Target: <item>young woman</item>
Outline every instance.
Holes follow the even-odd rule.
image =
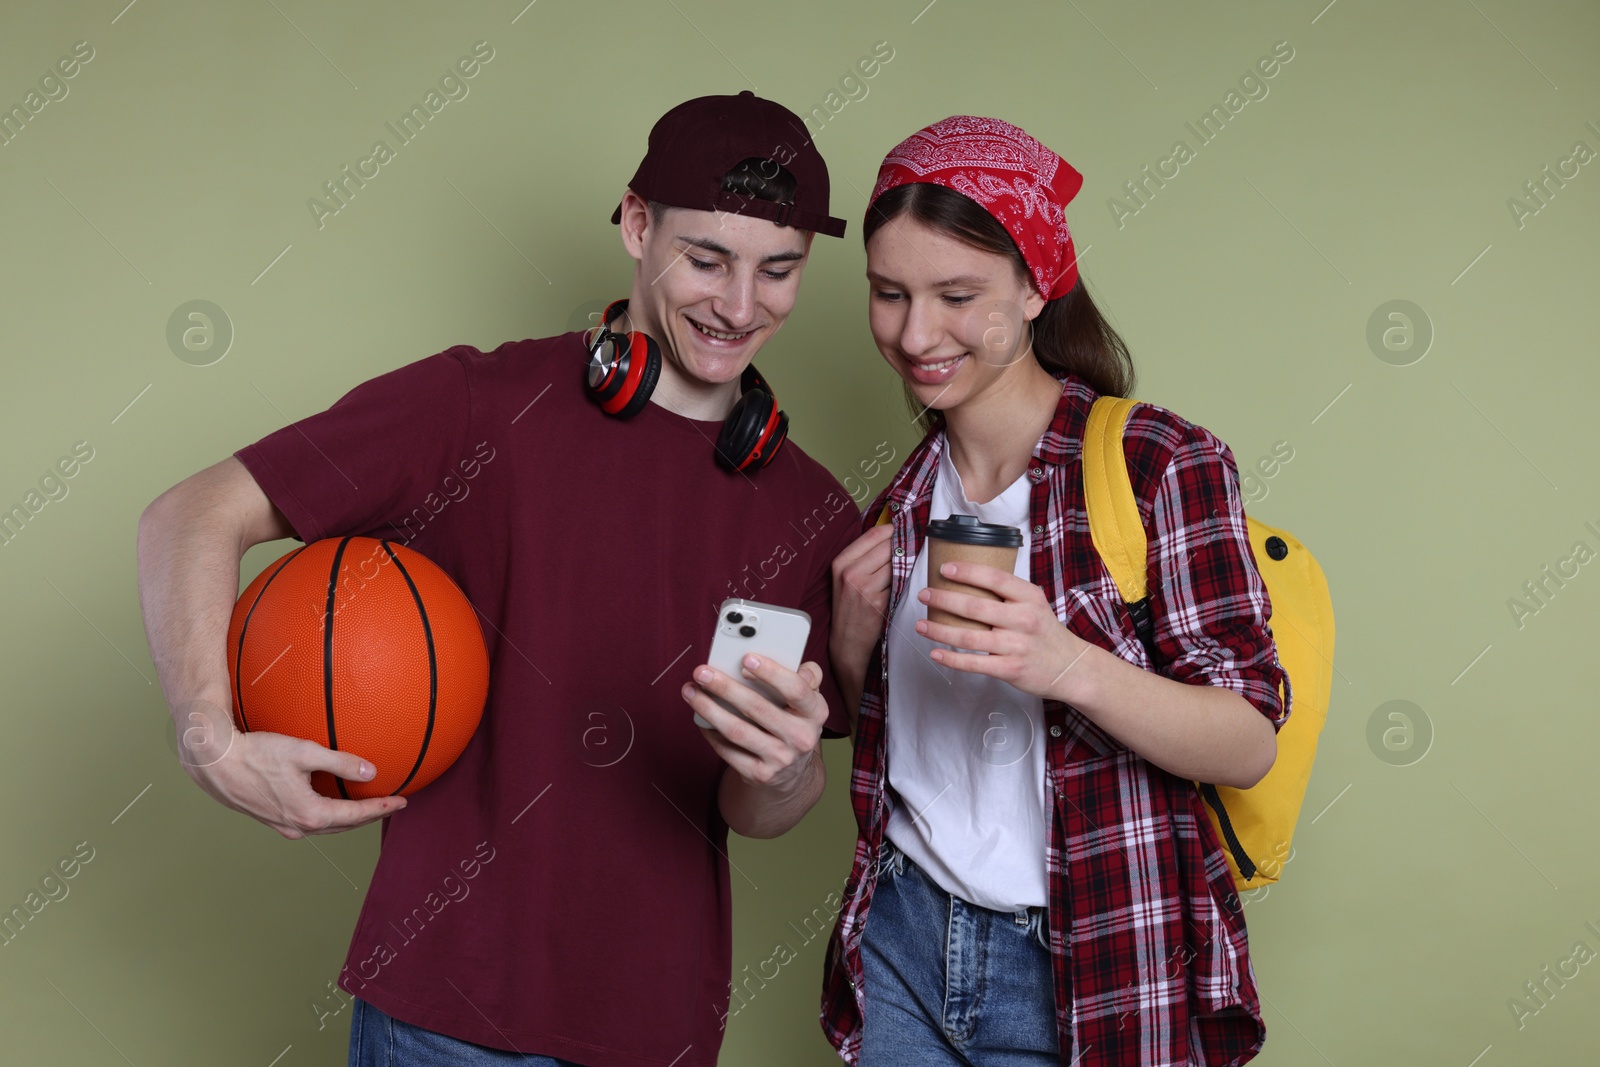
[[[862,1067],[1053,1064],[1099,1067],[1242,1064],[1259,1052],[1264,1034],[1241,906],[1194,780],[1248,788],[1270,769],[1289,701],[1268,622],[1270,606],[1247,539],[1236,469],[1229,448],[1203,428],[1153,404],[1135,405],[1123,438],[1141,518],[1148,532],[1153,648],[1146,650],[1089,536],[1078,457],[1088,410],[1097,394],[1126,396],[1134,379],[1129,355],[1080,282],[1064,208],[1083,183],[1079,172],[1015,125],[960,115],[922,129],[885,157],[865,219],[871,330],[882,356],[900,377],[928,435],[864,516],[864,534],[836,559],[831,654],[848,706],[857,712],[852,796],[860,833],[827,963],[822,1026],[844,1059]],[[972,563],[944,564],[943,576],[999,598],[928,589],[927,524],[955,513],[1020,529],[1023,542],[1012,573]],[[981,632],[927,621],[930,606],[992,626]]]

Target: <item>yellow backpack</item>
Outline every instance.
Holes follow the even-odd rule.
[[[1304,797],[1330,697],[1334,622],[1327,582],[1317,561],[1294,536],[1246,516],[1249,539],[1271,602],[1273,630],[1279,660],[1292,685],[1292,711],[1277,735],[1278,755],[1272,768],[1259,783],[1247,790],[1196,782],[1225,851],[1238,890],[1248,890],[1276,882],[1289,853],[1292,835]],[[1152,644],[1146,599],[1146,537],[1127,470],[1123,442],[1124,426],[1134,400],[1102,395],[1093,404],[1084,436],[1082,462],[1087,509],[1093,542],[1131,610],[1147,647]]]

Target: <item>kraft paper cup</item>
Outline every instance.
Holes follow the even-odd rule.
[[[940,568],[946,562],[969,562],[989,565],[1009,573],[1014,571],[1017,553],[1022,543],[1021,531],[1017,527],[984,523],[969,515],[954,515],[946,519],[930,522],[927,531],[929,554],[928,584],[930,588],[964,593],[999,602],[1001,598],[989,590],[954,581],[941,575]],[[928,621],[966,629],[991,630],[989,624],[954,614],[929,605]]]

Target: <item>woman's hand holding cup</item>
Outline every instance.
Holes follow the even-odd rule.
[[[943,562],[936,571],[948,584],[974,588],[976,593],[933,587],[933,567],[930,559],[930,585],[918,595],[929,608],[929,620],[916,622],[917,633],[954,649],[934,648],[929,654],[936,663],[956,669],[995,677],[1026,693],[1048,699],[1076,702],[1081,674],[1071,670],[1093,645],[1072,634],[1056,617],[1041,588],[993,565],[965,561]],[[959,617],[961,626],[935,620],[935,614]]]
[[[970,515],[952,515],[929,523],[926,531],[928,555],[928,585],[933,588],[963,593],[990,599],[999,599],[989,589],[956,581],[942,572],[945,563],[962,562],[984,565],[1007,572],[1013,571],[1022,539],[1020,530],[1013,526],[985,523]],[[986,630],[990,627],[984,622],[930,604],[927,617],[934,622],[965,629]]]

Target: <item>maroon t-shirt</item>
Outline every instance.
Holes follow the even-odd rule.
[[[584,395],[581,334],[504,344],[489,354],[461,345],[366,381],[324,411],[275,432],[235,453],[305,542],[350,534],[390,538],[428,556],[450,574],[478,610],[490,658],[489,694],[481,725],[457,763],[384,822],[380,855],[338,984],[403,1021],[480,1044],[603,1067],[714,1065],[729,1001],[732,916],[726,829],[716,798],[725,764],[703,738],[678,690],[708,654],[718,605],[729,596],[803,608],[814,620],[806,657],[825,666],[829,737],[848,734],[846,714],[826,661],[832,559],[854,536],[859,513],[837,480],[791,441],[764,470],[744,475],[717,466],[712,449],[722,423],[690,420],[653,403],[628,422],[607,416]]]

